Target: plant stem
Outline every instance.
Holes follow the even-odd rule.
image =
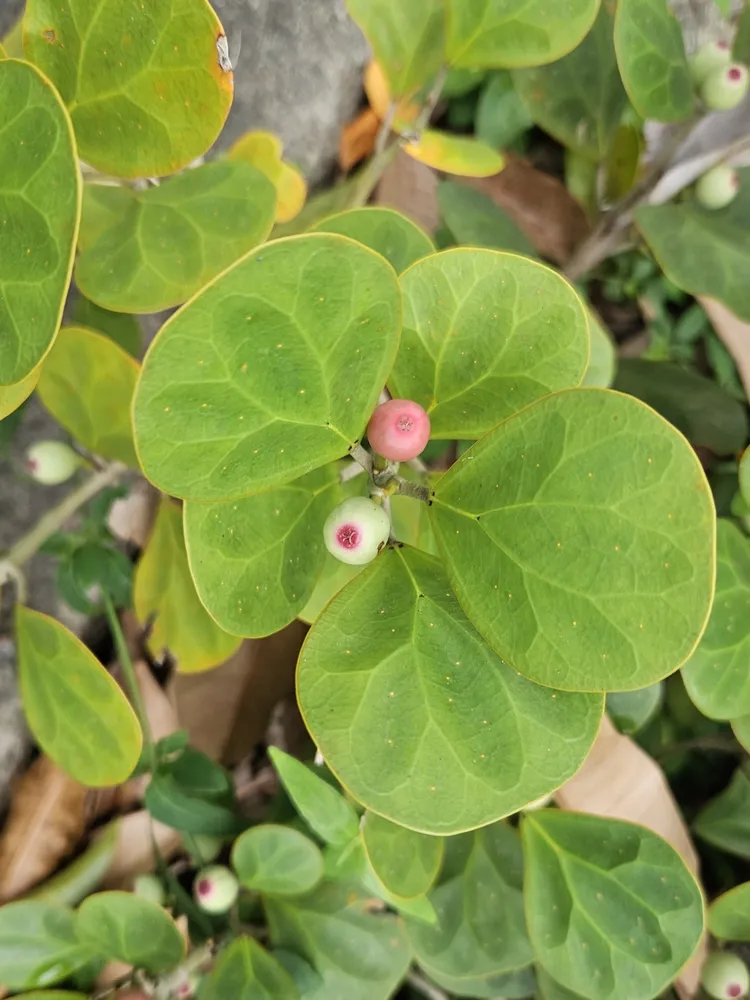
[[[407,983],[415,990],[427,998],[427,1000],[449,1000],[448,994],[429,983],[426,979],[416,972],[410,972],[407,977]]]

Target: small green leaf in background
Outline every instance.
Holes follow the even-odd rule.
[[[529,965],[533,955],[525,924],[522,891],[522,853],[518,833],[503,823],[498,823],[458,838],[450,838],[446,844],[446,857],[440,885],[429,896],[439,916],[439,925],[433,928],[407,920],[407,931],[419,964],[427,971],[459,978],[503,975]]]
[[[152,816],[164,824],[188,833],[222,837],[238,833],[246,825],[240,818],[236,810],[233,782],[229,774],[204,754],[188,746],[175,760],[163,762],[149,784],[145,794],[145,804]]]
[[[606,698],[606,711],[619,731],[627,735],[632,735],[646,726],[660,709],[664,699],[664,686],[663,681],[643,688],[631,691],[609,693]]]
[[[652,407],[679,430],[692,444],[705,446],[720,455],[734,453],[744,446],[748,438],[748,420],[745,406],[710,379],[671,362],[626,358],[619,361],[614,387],[640,399]]]
[[[328,217],[312,227],[312,231],[335,233],[349,237],[379,253],[386,258],[399,274],[416,261],[436,251],[434,245],[424,231],[407,217],[389,208],[377,207],[366,207],[347,211]]]
[[[3,985],[12,990],[29,990],[38,987],[53,985],[68,978],[93,957],[91,949],[77,939],[72,911],[61,906],[39,901],[21,901],[0,906],[0,967]]]
[[[604,163],[604,185],[603,200],[609,204],[613,204],[623,198],[632,190],[638,177],[644,145],[642,131],[632,123],[623,123],[615,129]]]
[[[35,389],[41,372],[41,365],[24,379],[14,385],[6,386],[0,386],[0,420],[3,420],[22,405]]]
[[[739,16],[732,49],[732,57],[734,61],[746,63],[750,60],[750,8],[746,3]]]
[[[138,463],[133,444],[130,409],[139,370],[137,362],[122,348],[107,336],[82,327],[70,326],[61,330],[43,366],[37,390],[44,405],[56,420],[90,451],[104,458],[115,459],[137,469]]]
[[[590,355],[588,365],[580,386],[589,387],[607,388],[611,386],[615,378],[618,362],[615,345],[610,334],[603,328],[602,324],[593,311],[589,309],[588,314],[590,342]]]
[[[517,144],[523,135],[534,125],[525,106],[516,92],[510,72],[506,70],[500,70],[492,73],[483,88],[477,104],[474,123],[476,137],[481,141],[496,149],[503,149]]]
[[[12,386],[26,379],[48,352],[57,333],[69,285],[80,213],[80,179],[75,142],[68,116],[55,89],[31,65],[13,60],[0,61],[0,126],[3,138],[0,153],[0,210],[3,220],[3,250],[0,262],[0,281],[3,291],[0,301],[0,386]]]
[[[750,941],[750,881],[736,886],[713,900],[708,910],[707,918],[709,931],[717,938],[730,941]]]
[[[739,484],[742,495],[746,502],[750,505],[750,448],[747,448],[744,452],[740,461],[739,472]]]
[[[252,938],[244,937],[237,939],[221,952],[213,968],[201,985],[200,1000],[297,1000],[299,993],[292,978],[279,961]]]
[[[603,704],[601,696],[563,694],[531,684],[497,658],[471,626],[451,592],[439,561],[418,550],[407,547],[386,550],[338,594],[312,627],[301,653],[298,668],[298,699],[306,724],[329,766],[359,801],[390,820],[427,834],[451,834],[494,821],[553,791],[577,770],[590,749],[599,726]]]
[[[95,541],[86,542],[76,547],[68,554],[62,556],[58,565],[55,580],[61,596],[69,606],[83,614],[91,615],[101,610],[101,591],[106,592],[116,607],[127,607],[131,605],[132,591],[133,565],[128,556],[112,545]]]
[[[655,682],[676,670],[691,655],[705,627],[713,598],[715,517],[710,488],[694,451],[675,429],[637,399],[607,390],[577,389],[548,396],[500,424],[462,456],[436,485],[430,514],[451,583],[466,614],[505,662],[535,682],[568,690],[591,691],[633,690]]]
[[[85,296],[109,310],[127,313],[156,312],[185,302],[208,282],[267,237],[273,225],[276,205],[275,187],[262,172],[243,162],[218,161],[190,170],[157,186],[135,194],[124,210],[79,257],[75,274],[76,282]]]
[[[185,546],[180,508],[167,498],[163,498],[149,540],[137,566],[134,582],[134,610],[143,624],[155,616],[148,644],[157,657],[165,649],[174,654],[181,672],[192,673],[210,669],[226,661],[239,647],[242,638],[226,633],[212,618],[201,603],[191,576]]]
[[[420,834],[394,823],[372,812],[366,812],[362,828],[362,837],[367,857],[376,875],[387,890],[395,896],[404,899],[412,899],[428,892],[437,877],[442,862],[444,842],[442,838]]]
[[[53,991],[45,991],[29,993],[24,993],[24,1000],[89,1000],[84,994],[65,991],[51,990]]]
[[[247,831],[238,838],[232,849],[232,864],[240,882],[250,890],[269,895],[294,896],[305,894],[317,885],[323,874],[323,860],[320,850],[309,838],[295,829],[269,823],[265,823]]]
[[[614,43],[620,72],[630,100],[642,118],[665,122],[683,121],[691,116],[695,106],[694,92],[686,55],[681,25],[667,0],[618,0],[614,32]]]
[[[397,0],[346,0],[348,11],[363,32],[387,78],[391,93],[394,98],[409,96],[430,82],[443,64],[445,41],[445,12],[443,0],[409,0],[408,4]]]
[[[557,272],[537,262],[512,254],[482,249],[456,248],[426,257],[407,270],[400,279],[404,300],[404,320],[400,349],[388,384],[395,396],[415,399],[430,413],[432,438],[477,438],[505,418],[552,391],[579,384],[589,359],[589,332],[585,309],[577,293]]]
[[[337,790],[300,761],[275,747],[269,747],[269,756],[286,791],[299,814],[315,834],[328,844],[343,845],[350,843],[357,835],[359,820],[353,807]]]
[[[232,633],[250,637],[269,635],[281,629],[295,618],[308,602],[324,562],[323,524],[339,500],[338,468],[330,463],[291,483],[229,503],[185,503],[184,508],[185,541],[191,573],[202,602],[221,627]]]
[[[512,80],[533,121],[566,146],[597,162],[603,159],[627,103],[627,97],[621,81],[615,56],[613,40],[614,6],[611,0],[604,0],[595,24],[579,46],[560,60],[542,67],[514,70]]]
[[[38,65],[53,82],[70,110],[82,160],[102,172],[124,177],[152,177],[175,173],[208,150],[221,131],[233,98],[233,77],[220,60],[216,40],[223,37],[223,29],[207,0],[184,0],[178,5],[160,0],[146,4],[124,4],[119,0],[105,0],[94,7],[86,0],[28,0],[24,20],[24,51],[27,59]]]
[[[96,184],[92,182],[88,182],[83,185],[82,210],[78,241],[78,248],[81,252],[86,251],[108,230],[119,223],[131,211],[139,193],[129,186]]]
[[[504,158],[495,149],[473,138],[431,129],[424,129],[416,140],[402,142],[402,147],[409,156],[439,171],[460,176],[475,177],[493,176],[504,168]]]
[[[750,661],[750,541],[731,520],[719,518],[717,529],[717,570],[715,598],[707,628],[696,650],[682,671],[685,686],[691,698],[702,714],[712,719],[729,720],[750,714],[750,673],[747,666]]]
[[[163,326],[145,359],[134,405],[136,442],[145,475],[170,494],[196,500],[230,500],[288,482],[345,454],[361,436],[391,368],[398,344],[401,315],[400,293],[394,271],[380,255],[342,236],[318,233],[274,241],[229,269]]]
[[[109,311],[93,303],[83,295],[79,295],[73,308],[72,317],[75,324],[95,330],[105,335],[118,344],[129,354],[136,359],[140,357],[143,341],[143,333],[137,316]]]
[[[447,23],[447,54],[450,65],[461,67],[517,67],[541,65],[559,59],[578,45],[594,23],[599,6],[599,0],[558,0],[552,5],[543,0],[446,0],[448,12]]]
[[[629,1000],[648,1000],[661,992],[691,956],[703,932],[703,903],[699,887],[677,852],[664,840],[645,828],[609,818],[551,810],[525,814],[522,826],[524,847],[526,919],[536,955],[544,967],[564,986],[593,1000],[605,1000],[614,996],[627,996]]]
[[[731,854],[750,860],[750,778],[742,768],[738,768],[727,788],[709,802],[698,815],[693,824],[694,831],[701,838],[714,846]]]
[[[736,719],[731,720],[731,726],[735,737],[750,755],[750,714]]]
[[[484,248],[510,251],[532,257],[537,256],[534,247],[506,212],[498,206],[485,194],[454,181],[443,181],[438,184],[438,203],[443,221],[459,244]]]
[[[138,720],[122,690],[101,664],[73,633],[47,616],[18,604],[16,611],[16,635],[21,695],[24,711],[31,730],[43,750],[70,776],[90,787],[105,787],[119,784],[130,776],[138,761],[142,745],[142,736]]]
[[[111,891],[97,893],[84,900],[76,914],[76,932],[80,940],[90,947],[92,951],[109,959],[114,959],[155,974],[163,973],[177,966],[185,956],[185,942],[175,922],[161,907],[132,893]]]

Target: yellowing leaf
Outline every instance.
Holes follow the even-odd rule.
[[[389,113],[392,100],[390,88],[386,77],[379,63],[372,59],[365,69],[363,81],[367,98],[371,107],[381,121],[385,119]],[[400,132],[415,122],[420,112],[420,104],[403,98],[398,103],[394,111],[392,123],[395,131]]]
[[[277,198],[276,222],[287,222],[296,217],[304,205],[307,194],[307,186],[304,176],[297,168],[283,161],[281,167],[281,174],[276,182]]]
[[[307,183],[299,170],[282,160],[283,146],[279,138],[272,133],[261,131],[250,131],[241,136],[230,149],[227,155],[230,160],[245,162],[250,164],[260,171],[275,185],[277,192],[276,222],[287,222],[296,217],[304,205],[307,194]]]
[[[7,386],[0,386],[0,420],[5,418],[21,406],[34,390],[39,379],[41,368],[37,367],[25,378],[16,384]]]
[[[470,177],[485,177],[495,175],[504,168],[504,157],[488,145],[472,138],[458,136],[435,130],[425,130],[417,141],[403,145],[405,152],[413,158],[435,169],[448,173]]]

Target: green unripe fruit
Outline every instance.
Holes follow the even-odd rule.
[[[706,959],[701,972],[701,986],[709,996],[719,1000],[737,1000],[747,996],[750,985],[750,974],[746,965],[738,956],[730,952],[714,952]]]
[[[332,511],[324,525],[324,541],[329,552],[343,562],[354,565],[362,565],[371,562],[387,542],[390,532],[390,519],[383,507],[366,497],[356,497],[344,501]]]
[[[229,869],[223,866],[209,866],[198,872],[194,885],[194,892],[197,903],[205,911],[212,914],[222,914],[228,912],[236,902],[239,891],[239,882]]]
[[[50,440],[37,442],[26,451],[25,467],[30,476],[37,481],[45,485],[55,485],[63,483],[70,479],[81,464],[81,458],[64,442]]]
[[[698,201],[704,208],[716,210],[724,207],[734,200],[739,190],[739,176],[736,170],[724,165],[718,165],[710,170],[700,177],[695,186],[695,194]]]
[[[133,893],[141,898],[160,906],[163,906],[165,901],[165,893],[161,882],[156,876],[149,874],[141,874],[136,877],[134,881],[133,888]]]
[[[737,106],[747,94],[750,83],[750,76],[747,69],[744,65],[735,63],[709,74],[703,83],[701,90],[701,97],[708,108],[714,110],[729,110]]]
[[[731,49],[728,43],[724,41],[710,41],[701,46],[690,59],[690,70],[693,81],[697,86],[701,85],[710,74],[728,66],[731,61]]]
[[[202,865],[207,864],[215,860],[221,852],[223,845],[223,840],[219,837],[197,834],[192,836],[191,847],[196,853],[191,852],[191,856],[194,862],[198,865]]]

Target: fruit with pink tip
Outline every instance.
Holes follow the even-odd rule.
[[[56,485],[66,482],[75,472],[81,464],[81,459],[70,446],[60,441],[49,440],[36,442],[26,451],[25,464],[26,470],[33,479],[45,485]]]
[[[392,399],[376,407],[367,428],[367,436],[370,444],[374,451],[391,461],[407,461],[416,457],[423,451],[430,438],[430,419],[423,407],[409,399]]]
[[[700,86],[710,74],[729,65],[731,58],[731,46],[725,41],[709,41],[700,47],[690,59],[690,71],[695,85]]]
[[[695,193],[697,201],[705,208],[715,210],[725,207],[735,199],[739,190],[740,183],[737,171],[727,165],[718,165],[701,176],[695,186]]]
[[[324,525],[324,539],[326,547],[330,553],[343,562],[354,565],[362,565],[372,561],[388,540],[390,532],[390,519],[383,507],[367,497],[355,497],[344,501],[331,512]]]
[[[197,904],[205,911],[214,914],[222,914],[228,912],[237,900],[239,889],[238,881],[232,872],[224,866],[215,865],[204,868],[197,873],[194,885],[194,893]]]
[[[717,1000],[738,1000],[747,996],[750,986],[750,976],[747,965],[738,956],[731,952],[714,952],[706,959],[701,972],[701,986],[706,993]]]
[[[701,97],[708,108],[714,110],[730,110],[739,104],[747,94],[750,83],[750,75],[746,66],[738,63],[734,63],[728,66],[710,73],[704,81],[701,90]]]

